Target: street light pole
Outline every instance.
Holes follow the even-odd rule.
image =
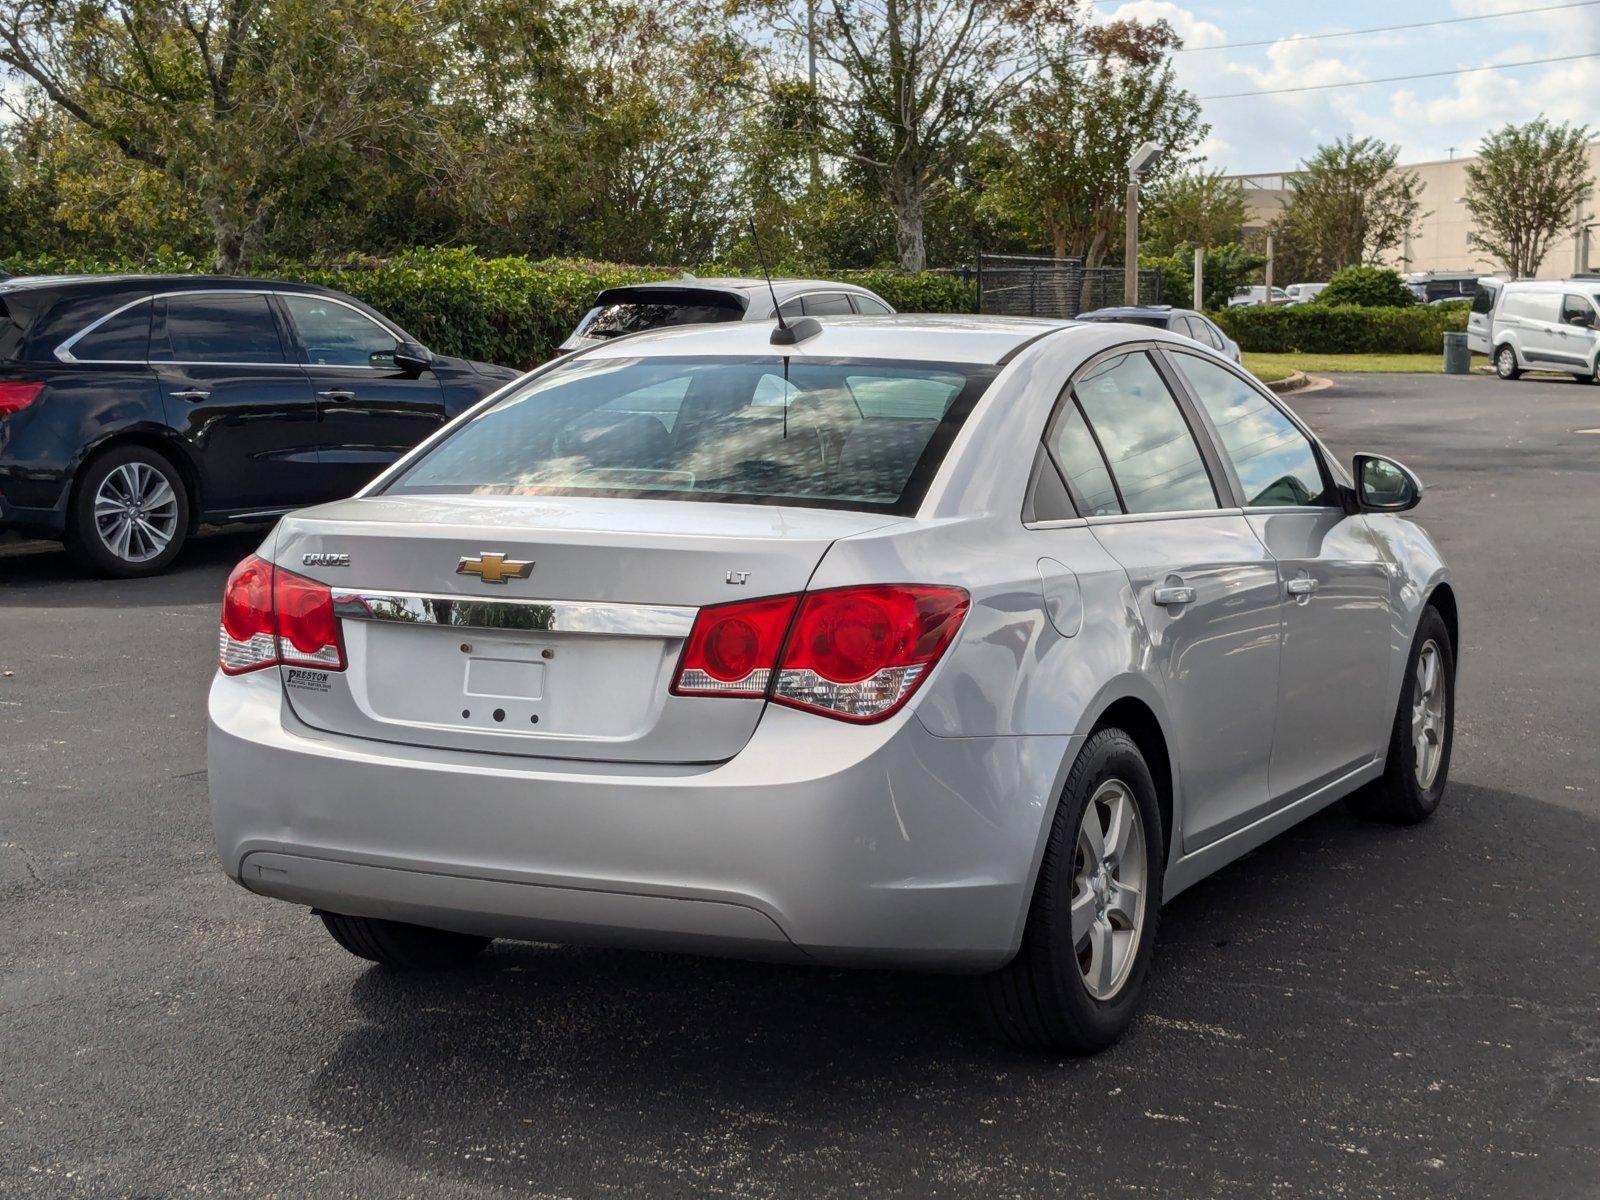
[[[1125,262],[1124,304],[1131,307],[1139,304],[1138,286],[1139,278],[1138,262],[1139,240],[1139,191],[1141,175],[1160,154],[1160,145],[1148,140],[1137,148],[1128,161],[1129,176],[1126,201]]]

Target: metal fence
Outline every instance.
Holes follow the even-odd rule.
[[[1079,258],[984,254],[978,256],[978,312],[983,313],[1070,319],[1085,311],[1124,303],[1124,269],[1120,267],[1087,268]],[[1138,289],[1140,304],[1162,303],[1162,278],[1159,269],[1140,269]]]

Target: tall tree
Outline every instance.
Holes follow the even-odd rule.
[[[1169,253],[1178,246],[1218,247],[1238,242],[1246,217],[1245,196],[1239,184],[1221,173],[1195,169],[1170,174],[1158,180],[1152,188],[1143,219],[1143,238],[1155,254]]]
[[[755,0],[745,6],[799,46],[814,45],[820,66],[816,76],[815,134],[826,153],[868,168],[895,218],[897,256],[901,268],[914,271],[926,267],[925,219],[930,202],[950,186],[952,173],[977,141],[993,127],[1027,85],[1045,68],[1047,48],[1075,25],[1081,0]]]
[[[1182,43],[1168,23],[1123,21],[1089,30],[1081,42],[1058,45],[1044,74],[1020,96],[1009,118],[1015,157],[996,185],[994,202],[1046,237],[1057,256],[1083,257],[1087,266],[1101,266],[1124,221],[1128,159],[1143,141],[1156,141],[1163,152],[1145,176],[1150,183],[1182,167],[1193,148],[1209,131],[1194,97],[1178,85],[1167,55]]]
[[[360,150],[368,155],[401,152],[425,132],[432,66],[446,22],[434,0],[273,0],[155,0],[0,0],[0,60],[94,138],[142,167],[159,173],[202,211],[211,228],[216,268],[229,272],[248,266],[274,213],[307,178]]]
[[[1297,261],[1312,265],[1325,278],[1350,265],[1372,265],[1403,244],[1422,218],[1420,175],[1396,167],[1400,147],[1374,138],[1351,138],[1320,146],[1293,177],[1293,195],[1275,227],[1279,238]]]
[[[1523,126],[1510,124],[1483,139],[1478,161],[1467,166],[1466,208],[1478,226],[1469,235],[1469,244],[1498,260],[1515,278],[1535,276],[1557,237],[1575,227],[1578,207],[1590,199],[1594,191],[1589,162],[1590,128],[1551,123],[1542,115]]]

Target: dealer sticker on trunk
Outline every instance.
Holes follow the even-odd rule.
[[[303,690],[324,693],[330,692],[330,680],[327,672],[287,667],[285,677],[286,686]]]

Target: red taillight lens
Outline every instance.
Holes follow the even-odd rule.
[[[43,381],[30,381],[26,382],[0,382],[0,417],[19,411],[32,403],[44,386]]]
[[[698,613],[680,662],[672,688],[673,694],[765,697],[783,640],[798,601],[797,596],[787,595],[706,607]]]
[[[920,585],[868,585],[713,606],[700,610],[686,644],[672,688],[673,694],[748,697],[771,696],[776,702],[847,720],[865,722],[884,719],[903,706],[954,639],[970,602],[961,588]]]
[[[227,674],[238,674],[278,664],[301,665],[341,671],[346,667],[338,621],[333,610],[331,592],[325,585],[281,569],[257,556],[251,556],[235,567],[225,586],[220,635],[220,667]]]
[[[873,585],[824,590],[805,595],[785,649],[772,698],[777,702],[853,721],[879,721],[899,709],[910,697],[956,636],[969,604],[968,594],[961,588],[921,585]]]

